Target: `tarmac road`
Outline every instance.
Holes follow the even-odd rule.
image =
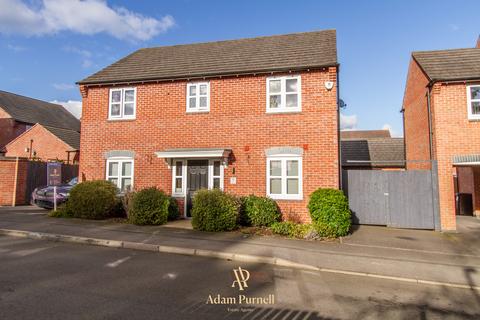
[[[395,281],[325,273],[310,272],[257,264],[242,263],[195,257],[70,244],[6,237],[0,237],[0,319],[313,319],[363,319],[367,318],[390,319],[442,318],[463,319],[478,319],[480,315],[480,292],[472,290],[413,284]],[[237,284],[232,288],[235,278],[233,270],[239,267],[249,272],[248,286],[241,292]],[[258,301],[271,302],[273,294],[273,304],[260,304],[252,306],[238,303],[240,294],[243,299],[256,297]],[[223,301],[232,304],[213,304],[208,302]],[[234,297],[236,301],[226,299]]]

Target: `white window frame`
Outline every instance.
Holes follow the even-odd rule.
[[[186,112],[189,113],[209,112],[210,110],[210,83],[208,82],[190,82],[192,83],[187,83],[186,92]],[[206,85],[207,87],[207,94],[201,96],[207,98],[207,103],[206,107],[200,107],[200,86],[202,85]],[[192,87],[196,87],[195,104],[195,108],[190,108],[190,88]]]
[[[299,75],[293,75],[289,76],[284,76],[266,77],[266,113],[282,113],[297,112],[301,112],[302,108],[302,98],[301,91],[302,93],[301,76]],[[296,92],[298,99],[297,107],[293,108],[289,107],[286,107],[286,95],[288,94],[286,91],[286,79],[297,79],[297,92]],[[269,82],[273,80],[281,80],[281,86],[280,93],[270,93],[270,89]],[[281,95],[281,103],[279,108],[270,108],[270,95]]]
[[[186,168],[187,161],[183,159],[173,159],[172,170],[172,196],[177,197],[184,197],[186,194],[186,180],[187,166]],[[175,184],[176,186],[176,178],[182,178],[182,190],[180,193],[176,191]],[[176,168],[177,162],[181,162],[182,164],[182,175],[177,177],[176,172]]]
[[[134,184],[134,160],[133,158],[125,157],[112,157],[107,159],[106,163],[105,174],[105,178],[108,182],[110,178],[116,178],[117,180],[117,187],[122,193],[121,186],[122,182],[122,178],[130,178],[131,180],[131,185],[130,190],[133,190]],[[130,162],[131,164],[131,175],[129,176],[123,176],[121,172],[122,171],[123,163],[127,163]],[[111,163],[114,162],[118,163],[118,172],[116,176],[110,175],[109,174],[109,164]]]
[[[266,184],[267,196],[273,199],[284,200],[303,200],[303,172],[302,157],[297,155],[286,155],[273,155],[267,157],[266,174]],[[298,178],[298,194],[287,194],[287,177],[293,178],[291,177]],[[281,194],[271,194],[270,189],[270,178],[277,178],[281,178],[281,186],[282,190]],[[290,160],[294,160],[298,161],[298,176],[287,176],[287,167],[286,163]],[[270,176],[270,161],[281,161],[281,176]]]
[[[110,88],[109,93],[109,102],[108,119],[111,120],[128,120],[135,119],[136,117],[137,94],[137,90],[136,87],[127,87],[123,88]],[[124,115],[125,105],[124,96],[125,98],[125,91],[127,91],[128,90],[133,90],[134,92],[133,111],[133,115]],[[121,93],[120,108],[120,115],[116,116],[111,114],[112,110],[112,93],[116,91],[120,91]]]
[[[480,114],[473,114],[472,111],[472,102],[480,102],[480,99],[471,99],[471,88],[480,87],[480,85],[476,84],[478,85],[468,85],[467,88],[467,105],[468,119],[471,120],[480,120]]]
[[[209,162],[209,166],[208,183],[208,187],[210,190],[213,189],[213,182],[214,178],[220,178],[220,190],[224,190],[224,168],[223,161],[220,159],[210,159]],[[214,162],[220,162],[220,175],[214,175]]]

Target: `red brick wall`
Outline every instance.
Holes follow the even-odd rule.
[[[461,83],[451,84],[435,83],[431,91],[431,104],[433,139],[433,158],[438,160],[440,208],[442,230],[452,230],[456,229],[455,212],[454,177],[455,169],[452,164],[453,156],[458,155],[478,154],[480,150],[480,140],[472,138],[480,135],[480,122],[468,120],[466,95],[466,85]],[[426,91],[428,80],[413,59],[410,65],[405,94],[404,103],[406,156],[408,160],[428,159],[429,150],[428,139],[428,121]],[[407,163],[407,169],[415,169],[422,168],[420,164]],[[480,195],[476,201],[480,211]],[[465,184],[460,187],[465,190]]]
[[[467,100],[466,85],[461,83],[453,84],[444,84],[436,83],[433,88],[432,93],[433,106],[432,110],[435,127],[434,142],[435,140],[435,155],[438,160],[440,203],[443,229],[455,229],[456,225],[455,220],[455,206],[453,176],[455,170],[452,165],[453,155],[461,155],[478,154],[480,151],[480,140],[475,138],[480,136],[480,121],[468,121],[467,106]],[[473,209],[480,210],[480,202],[479,207]]]
[[[403,102],[405,123],[404,128],[404,134],[406,150],[407,169],[427,169],[431,167],[428,163],[414,162],[420,160],[430,160],[429,141],[428,109],[427,106],[427,91],[428,79],[415,61],[412,59],[410,63],[405,92],[404,100]]]
[[[3,157],[0,161],[0,206],[11,206],[13,201],[13,194],[15,187],[15,169],[16,163],[15,159],[3,159]],[[17,184],[16,193],[16,205],[26,204],[26,187],[27,179],[28,161],[20,159],[18,166]]]
[[[17,156],[22,157],[29,157],[30,153],[25,151],[25,148],[30,148],[30,140],[33,140],[32,149],[37,152],[35,158],[40,159],[45,161],[50,160],[67,160],[67,150],[71,150],[73,149],[42,126],[38,124],[11,142],[5,147],[7,151],[5,155],[9,157],[13,157]],[[75,154],[71,152],[70,159],[74,158]]]
[[[0,151],[8,143],[18,136],[26,130],[26,125],[21,123],[17,122],[8,115],[5,111],[0,108]]]
[[[266,114],[266,76],[250,76],[210,80],[211,103],[209,113],[195,114],[186,114],[186,81],[180,81],[137,85],[136,121],[107,121],[109,88],[103,87],[81,88],[83,95],[80,172],[86,179],[105,179],[105,160],[102,153],[111,150],[131,150],[136,152],[134,178],[136,188],[156,186],[171,193],[171,171],[163,159],[158,159],[153,152],[171,148],[210,148],[227,147],[232,149],[234,159],[225,170],[225,191],[241,195],[253,194],[266,195],[266,162],[265,149],[277,146],[291,146],[304,148],[303,163],[303,200],[278,202],[285,216],[300,216],[302,220],[309,221],[309,216],[306,207],[310,194],[318,187],[338,188],[338,154],[336,88],[329,91],[324,86],[325,81],[336,81],[336,67],[326,70],[301,73],[302,99],[302,112],[293,114]],[[238,179],[235,185],[228,183],[233,175]]]

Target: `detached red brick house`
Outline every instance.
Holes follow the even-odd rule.
[[[410,64],[403,103],[407,169],[421,169],[430,168],[429,162],[417,162],[421,160],[436,160],[438,164],[440,209],[442,230],[456,230],[456,207],[455,196],[456,192],[470,192],[473,198],[473,205],[476,216],[480,215],[480,138],[480,101],[480,48],[474,48],[447,50],[413,52]]]
[[[219,188],[238,195],[258,194],[276,199],[285,217],[309,221],[307,206],[310,194],[319,187],[339,188],[337,81],[338,71],[335,30],[226,41],[141,49],[85,79],[79,82],[83,103],[82,116],[80,176],[83,180],[108,179],[121,189],[157,186],[176,197],[186,214],[192,194],[200,188]]]
[[[44,160],[48,160],[77,161],[79,156],[80,121],[76,118],[62,106],[0,90],[0,153],[8,156],[15,157],[34,158]]]

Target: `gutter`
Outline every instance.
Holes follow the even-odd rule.
[[[254,76],[259,75],[272,75],[278,73],[288,73],[305,71],[309,72],[312,70],[324,70],[330,67],[339,67],[338,63],[332,64],[314,66],[308,66],[293,68],[286,68],[271,70],[248,71],[219,74],[201,75],[183,76],[168,78],[154,78],[136,79],[116,81],[97,81],[99,82],[79,81],[75,83],[78,85],[83,85],[88,87],[99,86],[108,86],[123,85],[151,83],[182,81],[202,80],[215,78],[232,77],[236,77],[252,75]]]

